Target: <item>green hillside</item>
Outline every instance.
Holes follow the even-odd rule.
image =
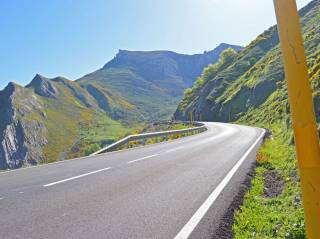
[[[198,81],[202,82],[200,88],[196,83],[191,90],[186,90],[184,98],[180,104],[175,114],[176,118],[183,119],[188,119],[192,114],[194,119],[199,119],[200,115],[203,120],[218,121],[223,121],[225,122],[238,120],[242,117],[247,117],[257,115],[266,107],[274,109],[283,106],[286,101],[286,90],[280,50],[276,27],[272,27],[259,36],[244,49],[223,65],[219,66],[219,63],[211,66],[204,72]],[[312,84],[315,90],[315,100],[317,115],[319,115],[319,90],[318,85],[319,80],[320,30],[319,1],[317,0],[311,3],[301,11],[303,31]],[[271,114],[272,120],[286,118],[287,110],[282,111],[275,115]],[[261,117],[267,117],[268,113],[260,113]]]

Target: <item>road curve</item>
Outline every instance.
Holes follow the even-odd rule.
[[[219,123],[205,123],[208,128],[206,132],[172,141],[138,148],[40,166],[31,168],[0,173],[0,238],[31,238],[35,239],[52,238],[110,238],[114,239],[129,238],[145,239],[156,238],[174,238],[178,239],[189,238],[210,238],[211,218],[222,214],[224,205],[229,200],[223,198],[234,190],[231,185],[237,185],[233,180],[245,164],[253,161],[255,153],[261,142],[262,130],[257,128]],[[213,197],[219,197],[216,203]]]

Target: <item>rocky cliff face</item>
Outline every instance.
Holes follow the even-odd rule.
[[[31,82],[31,83],[26,86],[28,88],[33,88],[34,90],[38,95],[50,98],[56,98],[58,95],[58,91],[54,86],[49,80],[49,79],[38,74],[37,74]]]
[[[25,89],[12,83],[10,83],[0,94],[0,102],[1,106],[4,106],[1,111],[1,120],[0,155],[0,168],[4,169],[7,168],[15,168],[29,165],[33,165],[43,159],[42,147],[47,143],[46,136],[46,129],[44,125],[35,120],[27,120],[29,115],[35,112],[40,113],[41,117],[46,117],[42,110],[42,105],[28,92],[24,92]],[[22,104],[18,107],[17,102],[19,97],[23,97]]]

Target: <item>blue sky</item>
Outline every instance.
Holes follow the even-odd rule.
[[[171,50],[187,54],[197,53],[212,49],[222,42],[234,44],[246,45],[259,34],[275,23],[272,0],[2,0],[0,4],[0,90],[11,80],[23,85],[27,84],[37,72],[49,77],[61,75],[71,79],[76,79],[101,67],[117,53],[118,49],[141,50]],[[311,0],[297,0],[299,8]]]

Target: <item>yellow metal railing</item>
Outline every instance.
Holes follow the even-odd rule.
[[[320,239],[320,152],[312,95],[308,74],[307,66],[300,26],[299,17],[295,0],[274,0],[281,46],[288,89],[289,102],[291,110],[297,156],[298,160],[300,173],[303,201],[305,212],[305,220],[308,239]]]

